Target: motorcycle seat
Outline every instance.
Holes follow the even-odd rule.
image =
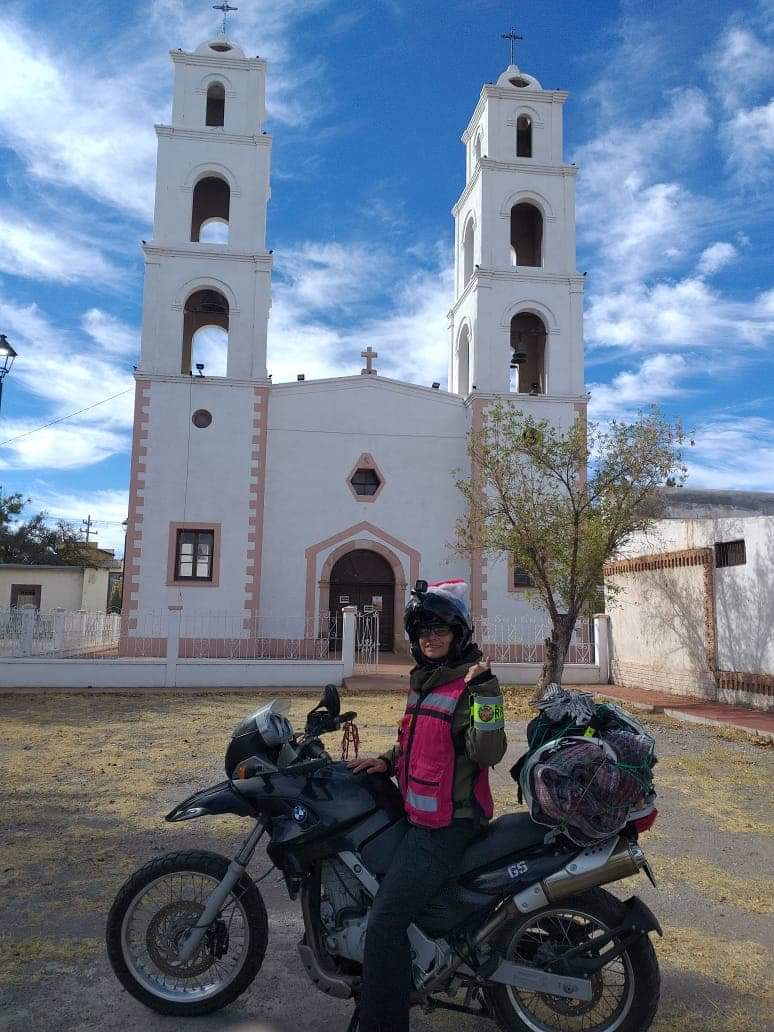
[[[481,835],[468,846],[464,854],[460,874],[464,875],[507,856],[541,843],[549,829],[534,822],[528,813],[515,813],[504,815],[492,821]]]

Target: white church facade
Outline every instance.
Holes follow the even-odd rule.
[[[389,379],[377,373],[369,354],[362,374],[273,384],[267,370],[267,332],[271,303],[272,255],[265,243],[272,139],[264,130],[266,65],[221,36],[192,52],[172,51],[175,79],[172,124],[157,126],[158,160],[153,239],[145,245],[145,280],[141,355],[136,377],[122,649],[140,632],[141,615],[181,604],[186,613],[242,615],[245,635],[261,624],[271,634],[315,635],[344,603],[380,609],[382,650],[406,652],[401,613],[415,579],[463,578],[469,582],[474,620],[533,613],[518,574],[505,558],[458,557],[449,548],[465,505],[451,471],[468,469],[466,436],[492,401],[503,397],[563,428],[585,415],[582,321],[583,279],[575,269],[575,166],[563,163],[562,112],[567,93],[547,90],[511,63],[494,85],[485,85],[464,135],[466,184],[455,206],[455,294],[449,313],[448,383],[445,390]],[[211,325],[229,333],[225,376],[192,367],[195,334]]]

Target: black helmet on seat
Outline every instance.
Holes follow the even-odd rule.
[[[419,646],[420,628],[440,622],[451,629],[454,637],[445,660],[458,661],[472,640],[474,630],[467,600],[467,584],[462,580],[450,580],[429,585],[424,581],[417,581],[404,612],[404,627],[411,643],[411,653],[417,663],[427,662]]]

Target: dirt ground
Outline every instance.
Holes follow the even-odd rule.
[[[0,1028],[5,1032],[85,1032],[217,1030],[252,1032],[326,1032],[346,1028],[352,1004],[323,997],[308,983],[295,948],[302,931],[299,911],[272,876],[261,885],[270,915],[270,942],[264,967],[249,990],[229,1008],[206,1019],[163,1019],[125,994],[109,968],[103,942],[105,918],[117,888],[134,869],[152,857],[183,848],[201,848],[231,855],[246,829],[237,817],[167,825],[162,815],[189,793],[223,778],[222,757],[233,726],[259,703],[259,693],[177,694],[58,694],[0,695]],[[774,994],[771,990],[774,828],[772,793],[774,752],[739,733],[679,724],[663,717],[647,717],[657,736],[659,819],[641,840],[660,882],[656,891],[641,877],[616,889],[623,897],[637,891],[662,921],[666,937],[656,942],[663,975],[662,1002],[653,1032],[763,1032],[774,1029]],[[347,698],[344,707],[358,709],[362,753],[378,752],[392,742],[404,700],[391,696]],[[510,748],[508,759],[495,770],[494,787],[499,813],[517,809],[515,786],[507,774],[509,762],[523,750],[527,693],[506,691]],[[471,1018],[442,1013],[412,1017],[415,1032],[495,1028]],[[294,697],[290,717],[298,727],[314,699]],[[250,868],[254,878],[268,867],[264,853],[259,853]]]

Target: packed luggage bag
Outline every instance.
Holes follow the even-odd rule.
[[[595,702],[592,694],[565,690],[558,685],[549,685],[543,700],[538,704],[539,714],[527,727],[528,750],[511,769],[510,773],[519,786],[519,800],[526,803],[534,821],[555,829],[579,845],[586,846],[608,838],[622,830],[627,823],[652,811],[655,799],[653,768],[657,762],[654,737],[635,719],[614,704]]]

